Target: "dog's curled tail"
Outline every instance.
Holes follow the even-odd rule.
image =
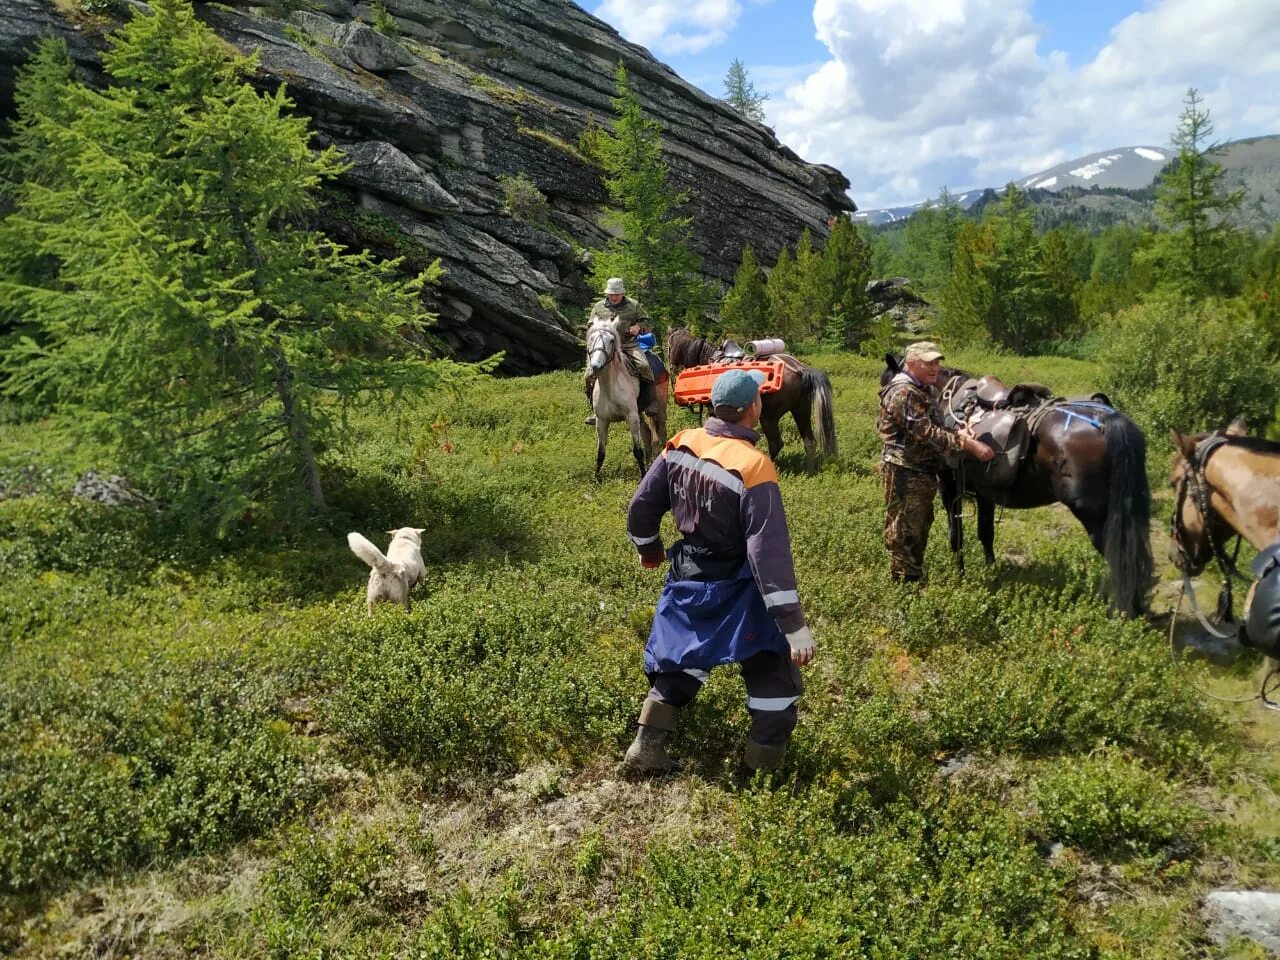
[[[367,564],[385,575],[391,575],[395,573],[396,567],[375,545],[359,533],[350,531],[347,538],[350,549]]]

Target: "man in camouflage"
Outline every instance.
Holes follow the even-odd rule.
[[[607,281],[603,299],[594,304],[588,319],[588,326],[600,319],[613,321],[619,340],[619,347],[627,358],[631,371],[640,381],[639,408],[644,411],[652,401],[655,378],[654,373],[637,339],[642,327],[650,327],[650,320],[642,305],[626,296],[622,278],[611,278]],[[595,378],[589,371],[585,376],[584,383],[587,400],[591,404]],[[595,425],[595,416],[590,416],[584,421],[589,425]]]
[[[995,450],[964,432],[950,430],[942,426],[933,413],[933,390],[939,377],[943,355],[933,342],[923,341],[906,347],[903,370],[894,376],[881,392],[877,431],[883,443],[881,469],[886,508],[884,542],[889,553],[892,579],[912,583],[923,579],[925,550],[933,515],[938,473],[946,468],[948,457],[965,451],[984,463],[995,457]]]

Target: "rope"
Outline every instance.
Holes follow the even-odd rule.
[[[1275,675],[1280,683],[1280,668],[1274,668],[1264,680],[1262,689],[1259,693],[1247,698],[1224,698],[1203,689],[1190,679],[1184,668],[1183,658],[1178,656],[1174,638],[1175,628],[1183,600],[1188,591],[1189,579],[1184,579],[1184,586],[1177,605],[1170,615],[1169,640],[1171,659],[1182,675],[1185,682],[1197,693],[1203,697],[1227,704],[1245,704],[1260,700],[1271,709],[1280,710],[1280,704],[1272,707],[1266,695],[1268,681]],[[1228,639],[1233,635],[1223,635],[1210,628],[1210,632],[1223,639]],[[1194,595],[1192,591],[1192,601],[1194,606]]]

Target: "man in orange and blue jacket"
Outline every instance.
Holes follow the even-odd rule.
[[[752,728],[743,761],[750,770],[773,770],[781,764],[796,721],[796,705],[803,688],[797,667],[811,661],[816,648],[797,593],[789,536],[774,465],[767,455],[756,449],[762,373],[733,368],[717,377],[710,396],[714,414],[702,428],[683,431],[671,439],[645,476],[629,507],[627,529],[645,567],[659,567],[665,555],[671,562],[645,650],[645,669],[652,687],[640,713],[638,734],[625,755],[624,766],[634,773],[662,772],[676,767],[665,748],[676,727],[677,710],[692,701],[715,666],[731,663],[741,664]],[[670,510],[681,537],[665,553],[659,531],[662,516]]]

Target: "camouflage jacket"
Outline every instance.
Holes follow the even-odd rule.
[[[637,301],[624,297],[616,307],[608,302],[607,298],[603,298],[594,304],[588,320],[588,324],[602,318],[612,320],[624,349],[628,348],[636,344],[636,334],[631,333],[629,329],[633,325],[649,322],[649,316]]]
[[[884,445],[882,458],[884,462],[924,472],[937,472],[944,468],[948,456],[963,451],[963,441],[958,434],[943,427],[934,416],[931,392],[904,371],[896,375],[881,392],[877,431]]]

